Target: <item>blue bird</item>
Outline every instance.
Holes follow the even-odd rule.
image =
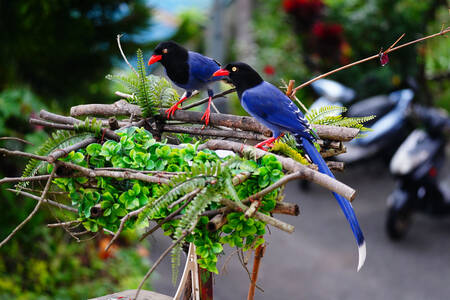
[[[314,133],[310,125],[307,120],[294,103],[283,93],[277,88],[271,84],[263,80],[257,72],[248,65],[244,63],[239,62],[229,64],[222,69],[215,72],[212,76],[229,76],[232,82],[235,86],[242,106],[253,117],[271,130],[273,134],[273,137],[254,146],[265,150],[264,147],[271,147],[273,142],[280,138],[285,132],[289,132],[295,136],[296,140],[303,148],[312,161],[317,165],[320,172],[335,178],[322,157],[313,144],[316,138]],[[350,202],[339,194],[333,193],[349,223],[355,237],[358,247],[359,256],[358,271],[364,263],[366,255],[366,249],[365,240],[354,211]]]
[[[212,77],[213,73],[220,69],[220,64],[214,60],[193,51],[189,51],[173,41],[168,41],[158,44],[149,60],[148,65],[159,62],[164,66],[167,75],[171,80],[175,84],[187,92],[182,96],[180,100],[166,111],[168,119],[176,110],[180,109],[179,106],[183,101],[190,97],[195,90],[207,89],[209,99],[207,108],[201,120],[205,120],[205,125],[209,125],[210,107],[213,94],[213,90],[209,89],[208,85],[215,81],[225,79],[221,77]]]

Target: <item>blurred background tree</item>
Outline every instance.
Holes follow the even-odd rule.
[[[26,0],[28,1],[0,1],[0,28],[2,28],[0,55],[0,88],[5,89],[21,84],[29,86],[48,103],[54,99],[62,107],[66,108],[75,103],[82,103],[94,98],[100,101],[106,97],[104,76],[112,68],[113,59],[119,56],[115,38],[118,33],[136,34],[149,27],[150,10],[143,1],[120,0],[50,1]],[[141,42],[126,38],[123,42],[123,48],[134,53],[137,47],[144,47]]]
[[[110,102],[114,99],[105,76],[113,66],[121,62],[115,36],[120,33],[126,33],[127,37],[122,39],[122,45],[128,53],[134,53],[138,47],[145,49],[149,46],[148,42],[134,39],[134,35],[149,28],[151,11],[144,1],[109,0],[81,1],[24,0],[24,1],[0,1],[0,44],[0,136],[18,136],[39,146],[48,134],[39,127],[31,127],[28,123],[29,115],[38,113],[40,109],[50,109],[56,111],[67,111],[70,106],[91,101]],[[149,264],[148,258],[137,253],[135,249],[120,248],[112,259],[100,258],[98,241],[78,243],[60,229],[47,229],[44,224],[55,222],[55,216],[64,217],[54,210],[43,210],[9,243],[0,249],[0,299],[86,299],[138,284]],[[2,188],[0,192],[0,210],[9,212],[0,220],[0,235],[2,239],[26,216],[35,204],[27,199],[22,199]],[[25,160],[19,161],[0,158],[0,176],[20,176]],[[0,141],[6,148],[32,150],[36,147],[12,141]]]

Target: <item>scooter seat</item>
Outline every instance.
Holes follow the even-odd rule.
[[[365,99],[354,104],[348,109],[347,113],[347,117],[362,117],[366,116],[375,115],[376,117],[375,119],[365,123],[365,127],[370,127],[376,120],[385,115],[395,107],[396,103],[389,98],[389,97],[385,95],[381,95]]]

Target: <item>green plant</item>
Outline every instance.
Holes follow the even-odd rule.
[[[135,103],[139,105],[142,111],[143,117],[149,117],[158,113],[158,108],[171,106],[179,97],[175,89],[173,89],[171,85],[165,78],[152,75],[146,75],[146,66],[144,62],[143,53],[139,48],[137,54],[137,60],[138,64],[137,69],[138,75],[133,73],[127,76],[123,75],[107,75],[106,78],[120,83],[128,92],[132,94],[132,97],[127,99],[130,103]]]

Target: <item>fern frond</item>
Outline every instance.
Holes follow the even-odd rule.
[[[186,181],[175,186],[156,200],[146,205],[148,207],[144,209],[142,213],[140,213],[137,222],[138,224],[142,222],[147,218],[152,216],[158,212],[162,209],[167,207],[169,204],[178,199],[182,196],[193,191],[198,188],[202,188],[216,178],[211,177],[202,176],[198,177],[191,178]]]
[[[122,85],[127,91],[127,92],[133,94],[131,95],[135,95],[140,92],[139,91],[139,80],[135,75],[134,73],[127,76],[123,75],[115,75],[107,74],[106,79],[116,82]],[[135,96],[134,97],[126,99],[129,102],[134,104],[138,102]]]
[[[336,122],[332,123],[332,125],[337,126],[351,127],[356,128],[369,130],[369,128],[365,128],[362,124],[366,122],[374,119],[376,117],[373,115],[369,116],[361,117],[342,118],[341,120],[336,120]]]
[[[149,84],[150,90],[152,94],[154,104],[160,107],[169,107],[175,103],[178,100],[179,96],[176,90],[172,88],[172,84],[163,77],[152,75],[148,75],[147,77]]]
[[[142,111],[143,117],[149,117],[155,115],[157,112],[153,99],[150,86],[149,81],[146,74],[146,68],[143,57],[143,53],[141,49],[137,49],[137,70],[139,75],[138,78],[138,91],[136,95],[137,101]]]
[[[175,231],[174,236],[176,240],[180,238],[185,230],[188,230],[193,227],[196,223],[200,214],[203,213],[208,206],[209,205],[214,202],[219,202],[223,194],[218,191],[218,186],[213,188],[208,188],[198,193],[187,207],[182,219],[180,221]],[[179,258],[180,254],[181,246],[179,247],[175,247],[172,251],[172,279],[175,283],[178,275],[178,271],[180,264],[180,260]]]
[[[91,133],[68,131],[63,130],[59,130],[52,133],[51,137],[48,138],[38,149],[35,154],[42,156],[46,156],[50,154],[54,150],[67,147],[83,140],[94,135]],[[22,177],[30,177],[36,175],[39,170],[48,163],[39,160],[31,159],[27,164],[23,172]],[[23,182],[16,185],[19,190],[27,186],[29,182]]]
[[[309,165],[309,162],[297,151],[293,148],[288,145],[289,144],[284,143],[281,141],[276,141],[273,145],[273,146],[270,150],[271,152],[275,152],[283,154],[304,165]]]
[[[102,123],[101,121],[97,121],[96,118],[89,119],[87,116],[84,123],[82,122],[79,123],[74,125],[74,128],[76,132],[89,132],[93,133],[98,137],[102,135]]]
[[[333,116],[340,115],[347,110],[345,107],[337,106],[324,106],[322,107],[310,110],[309,111],[305,116],[310,123],[315,124],[323,118],[329,116]]]

